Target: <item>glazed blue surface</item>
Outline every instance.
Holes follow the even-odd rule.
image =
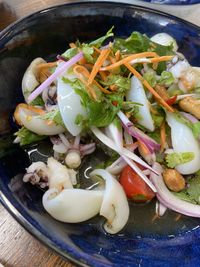
[[[114,24],[116,36],[127,36],[134,30],[145,33],[150,36],[159,32],[167,32],[176,38],[181,51],[185,54],[192,65],[200,66],[200,28],[171,16],[158,12],[135,6],[115,3],[96,2],[94,3],[85,3],[73,4],[55,7],[32,15],[9,27],[0,34],[0,124],[6,127],[1,127],[0,144],[4,135],[8,138],[5,148],[0,145],[0,198],[2,203],[21,224],[41,241],[64,257],[69,259],[82,266],[92,266],[96,267],[113,266],[119,267],[130,266],[159,267],[157,266],[169,267],[174,266],[193,267],[200,266],[200,230],[198,226],[198,219],[190,218],[185,218],[180,228],[175,226],[174,220],[164,218],[160,222],[152,224],[146,220],[145,213],[139,223],[133,206],[129,223],[125,229],[117,235],[106,235],[102,229],[103,220],[99,217],[80,224],[64,224],[56,221],[45,212],[42,206],[41,200],[43,192],[36,188],[22,182],[22,177],[26,167],[30,164],[30,158],[39,157],[33,153],[35,147],[23,149],[13,144],[9,137],[16,128],[12,121],[12,113],[17,103],[22,102],[21,87],[21,79],[26,68],[32,59],[39,56],[53,58],[58,54],[66,50],[66,44],[78,38],[82,41],[91,40],[104,34]],[[166,228],[165,233],[160,229],[171,223],[173,228]],[[41,157],[45,158],[44,153],[39,153]],[[140,223],[145,225],[144,229],[140,227]]]
[[[141,0],[143,1],[154,4],[158,4],[173,5],[191,5],[200,3],[200,0]]]

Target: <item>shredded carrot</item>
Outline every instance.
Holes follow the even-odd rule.
[[[95,99],[96,99],[94,90],[90,84],[89,86],[87,81],[90,76],[90,74],[88,70],[83,66],[76,65],[73,69],[74,72],[84,84],[85,85],[89,88],[89,91],[94,98]],[[112,93],[110,92],[106,89],[101,86],[97,81],[93,80],[92,84],[96,85],[101,91],[107,94],[108,94]],[[87,79],[83,79],[82,75]]]
[[[162,125],[161,123],[160,132],[160,144],[161,142],[160,152],[164,152],[163,151],[165,147],[166,141],[166,132],[165,121],[163,121]]]
[[[116,86],[118,85],[112,84],[114,85],[110,85],[110,90],[112,91],[116,91],[118,87]]]
[[[110,70],[112,69],[120,66],[126,63],[130,62],[135,59],[146,57],[154,57],[158,55],[154,52],[143,52],[141,53],[133,54],[124,58],[117,62],[111,65],[104,67],[103,67],[99,70],[104,71]]]
[[[161,103],[160,104],[164,106],[168,111],[173,112],[174,112],[173,108],[166,103],[160,96],[150,85],[142,76],[140,73],[135,70],[135,68],[133,68],[130,64],[126,63],[124,64],[130,71],[131,72],[132,72],[143,84],[154,96],[157,101]]]
[[[94,50],[95,51],[100,54],[101,52],[101,50],[94,46],[93,48]]]
[[[14,117],[16,121],[19,125],[22,125],[20,118],[19,113],[20,108],[29,110],[40,115],[42,115],[46,112],[45,111],[39,108],[29,105],[28,105],[24,103],[20,103],[22,104],[18,104],[16,108],[14,113]]]
[[[119,61],[121,56],[120,51],[119,49],[115,54],[116,61]]]
[[[76,48],[77,47],[75,43],[71,43],[69,44],[70,48]]]
[[[157,57],[150,59],[151,63],[154,63],[167,61],[171,60],[174,56],[159,56],[161,57]]]
[[[102,80],[105,81],[106,81],[107,77],[106,73],[102,71],[99,71],[99,73],[101,77]]]
[[[101,50],[101,52],[98,58],[97,57],[97,61],[96,61],[90,74],[90,76],[88,80],[88,85],[92,83],[96,75],[103,64],[105,60],[106,60],[109,55],[110,51],[110,49],[103,49],[105,50]]]
[[[108,57],[111,63],[113,64],[117,61],[116,60],[114,57],[110,56]]]
[[[93,88],[87,84],[87,79],[86,79],[88,75],[89,71],[84,67],[83,66],[75,65],[74,69],[73,67],[73,72],[76,74],[79,79],[86,87],[86,89],[88,92],[92,97],[92,98],[96,100],[97,98],[96,94]]]

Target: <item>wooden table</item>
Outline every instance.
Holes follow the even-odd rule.
[[[72,267],[73,265],[63,260],[45,247],[22,228],[8,213],[0,204],[0,263],[7,267]],[[63,0],[0,0],[0,30],[1,30],[11,23],[20,18],[34,12],[51,6],[68,2],[69,1]],[[168,12],[179,16],[199,25],[200,25],[200,16],[197,15],[200,9],[200,5],[194,8],[190,6],[173,8],[156,5],[153,5],[153,8],[167,11]],[[127,0],[126,2],[149,6],[152,7],[152,5],[134,0]]]

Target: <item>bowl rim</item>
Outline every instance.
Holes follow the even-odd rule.
[[[82,6],[90,4],[95,5],[101,4],[104,5],[113,5],[121,7],[129,7],[133,9],[159,15],[169,19],[170,18],[175,20],[186,25],[196,29],[196,30],[200,31],[200,27],[199,26],[180,18],[162,11],[156,10],[152,8],[147,7],[133,4],[129,3],[124,3],[123,0],[119,0],[122,2],[109,1],[89,0],[71,0],[68,2],[63,4],[59,4],[54,6],[48,7],[25,16],[25,17],[19,19],[9,25],[4,29],[0,33],[0,43],[10,33],[22,23],[28,19],[31,19],[38,16],[39,14],[51,12],[57,9],[69,6],[75,6],[82,5]],[[85,258],[76,258],[72,253],[68,251],[64,251],[60,248],[51,242],[50,242],[49,238],[44,235],[41,235],[41,232],[24,217],[12,203],[6,195],[2,191],[0,187],[0,202],[3,206],[17,222],[35,238],[39,241],[44,245],[60,256],[65,260],[67,260],[79,266],[84,267],[89,267],[92,262]],[[97,263],[95,266],[99,267],[103,265]]]

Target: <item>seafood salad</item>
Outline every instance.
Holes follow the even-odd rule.
[[[42,199],[43,207],[53,218],[66,223],[78,223],[89,219],[99,214],[105,218],[104,228],[107,233],[114,234],[122,230],[129,219],[129,201],[138,202],[149,202],[155,198],[157,202],[155,211],[158,216],[162,216],[168,208],[182,214],[194,217],[200,217],[200,97],[200,68],[192,66],[178,50],[178,46],[175,39],[166,33],[159,33],[151,37],[138,32],[132,32],[128,38],[121,38],[115,37],[111,28],[105,35],[89,43],[82,43],[78,41],[69,44],[69,48],[53,62],[47,62],[42,58],[37,58],[33,60],[25,72],[22,82],[22,91],[25,102],[17,105],[14,114],[14,119],[19,128],[15,135],[15,143],[25,147],[49,137],[52,147],[52,155],[45,162],[39,161],[33,162],[26,170],[23,180],[39,187],[45,191]],[[89,170],[88,176],[94,181],[93,185],[82,189],[78,175],[84,158],[91,154],[95,157],[98,148],[105,152],[105,160],[100,164]]]

